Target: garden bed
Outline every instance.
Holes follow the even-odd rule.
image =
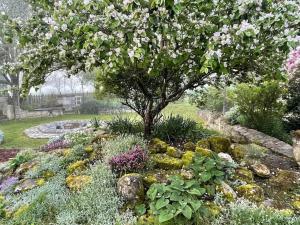
[[[15,157],[20,150],[18,149],[0,149],[0,163],[8,161],[10,159]]]

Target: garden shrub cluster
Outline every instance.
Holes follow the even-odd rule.
[[[202,138],[208,137],[212,135],[216,134],[216,132],[206,129],[196,122],[190,119],[177,115],[175,116],[171,115],[169,116],[163,117],[159,120],[155,124],[153,129],[152,136],[171,143],[178,144],[190,141],[195,141]],[[128,118],[124,117],[118,117],[108,123],[110,131],[115,134],[143,134],[143,124],[141,121]]]
[[[100,113],[98,112],[108,112],[122,110],[126,109],[126,107],[122,105],[119,101],[103,100],[90,100],[86,102],[85,102],[80,105],[79,112],[82,114],[94,114],[96,115]]]

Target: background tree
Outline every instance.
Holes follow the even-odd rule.
[[[11,37],[6,34],[4,29],[3,24],[0,23],[0,67],[6,64],[14,64],[17,60],[18,55],[20,51],[18,47],[17,39]],[[20,90],[21,72],[13,73],[6,71],[0,70],[0,84],[7,85],[10,96],[10,102],[12,103],[14,112],[14,116],[16,119],[16,107],[20,105]],[[0,11],[4,12],[11,17],[17,20],[25,20],[29,13],[29,9],[27,4],[22,0],[13,0],[15,1],[7,0],[2,0],[0,3]]]
[[[219,0],[207,1],[202,0],[194,1],[153,0],[149,1],[117,0],[98,1],[94,0],[76,0],[46,1],[30,0],[33,12],[32,17],[24,23],[19,23],[4,17],[9,28],[14,27],[20,41],[25,51],[20,58],[20,65],[13,67],[6,66],[6,70],[15,71],[21,70],[24,74],[23,91],[28,91],[30,87],[43,83],[47,74],[54,70],[65,68],[70,74],[77,74],[80,70],[88,71],[97,68],[101,69],[101,75],[97,80],[103,84],[105,89],[124,99],[123,103],[135,111],[143,118],[146,136],[150,135],[155,117],[171,102],[175,101],[181,97],[185,91],[200,86],[217,82],[222,77],[227,77],[229,81],[234,78],[242,80],[281,76],[281,67],[287,51],[299,42],[299,0],[291,1],[275,1],[270,0],[252,1]]]

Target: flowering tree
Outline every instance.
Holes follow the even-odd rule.
[[[24,23],[16,22],[5,17],[7,27],[14,27],[24,52],[20,58],[20,64],[14,67],[4,66],[3,69],[14,71],[22,70],[24,74],[24,92],[28,91],[30,87],[38,85],[44,82],[47,74],[54,70],[65,69],[71,74],[76,74],[80,71],[86,71],[98,68],[102,71],[98,80],[111,92],[124,99],[124,104],[136,111],[143,118],[145,126],[145,136],[149,136],[155,119],[162,109],[172,102],[180,98],[185,91],[209,83],[216,83],[221,77],[227,79],[272,76],[280,76],[282,64],[288,50],[299,42],[299,0],[290,1],[264,0],[199,0],[195,1],[185,0],[107,0],[103,1],[95,0],[29,0],[33,10],[32,18]]]
[[[296,78],[300,78],[300,46],[299,46],[294,50],[290,52],[288,59],[286,63],[286,69],[288,73],[289,74],[291,79]]]
[[[3,29],[2,25],[0,23],[0,66],[4,64],[11,64],[16,62],[19,51],[17,44],[17,39],[12,39],[11,37],[7,36]],[[0,70],[0,84],[9,86],[9,91],[14,111],[14,117],[16,117],[16,108],[19,104],[20,76],[20,72],[14,73],[10,73],[7,71]],[[12,1],[8,0],[1,0],[0,5],[0,11],[3,11],[11,17],[17,19],[15,20],[21,19],[25,19],[29,13],[28,5],[22,0],[16,0]],[[6,38],[10,39],[9,43],[6,42]]]

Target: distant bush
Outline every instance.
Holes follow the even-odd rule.
[[[285,124],[286,128],[288,131],[300,129],[300,78],[298,78],[290,81],[288,87],[288,93],[285,97],[287,103],[285,119]]]
[[[93,114],[97,115],[98,114],[102,111],[106,112],[107,111],[112,111],[123,110],[127,108],[124,106],[118,101],[114,99],[112,100],[97,100],[93,99],[95,100],[90,100],[81,104],[79,110],[81,114]]]
[[[272,136],[287,142],[292,142],[289,136],[285,130],[282,119],[285,111],[284,104],[282,99],[284,92],[284,88],[276,81],[268,81],[270,82],[265,82],[258,86],[253,84],[238,84],[234,92],[234,100],[240,115],[238,118],[239,123],[247,127],[255,129]]]
[[[14,170],[18,168],[21,164],[28,162],[34,158],[38,154],[35,151],[31,150],[24,150],[20,152],[14,158],[9,161],[9,167]]]
[[[80,114],[98,114],[99,112],[99,105],[97,100],[90,100],[90,101],[83,103],[80,105],[80,110],[79,108]]]
[[[218,88],[211,86],[209,86],[196,91],[195,91],[190,94],[189,93],[190,101],[191,103],[195,104],[198,108],[210,110],[210,111],[223,112],[224,105],[226,102],[226,110],[232,107],[233,103],[231,99],[232,92],[232,88],[230,87],[225,89],[223,88]]]
[[[108,125],[111,132],[115,134],[135,134],[142,133],[143,131],[143,125],[141,121],[134,120],[126,117],[124,117],[116,116],[112,121],[108,122]]]

